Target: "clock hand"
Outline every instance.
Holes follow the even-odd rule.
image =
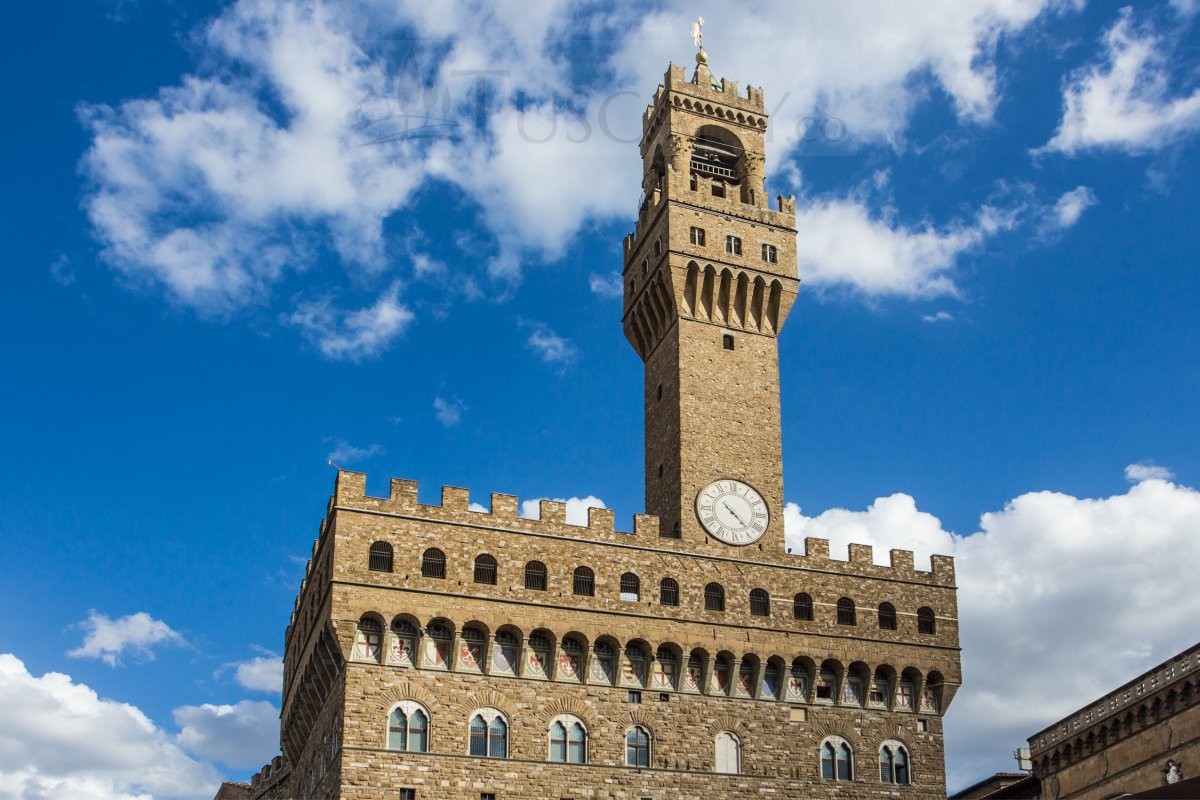
[[[744,526],[745,524],[744,522],[734,509],[726,502],[722,500],[722,504],[726,509],[738,522],[740,524]]]

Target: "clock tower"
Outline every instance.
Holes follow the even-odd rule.
[[[776,560],[784,555],[783,496],[777,337],[798,291],[794,197],[780,197],[772,210],[764,193],[764,142],[768,122],[761,89],[748,87],[743,95],[734,81],[713,79],[702,49],[691,81],[682,67],[671,64],[642,120],[643,197],[634,233],[625,238],[623,331],[644,363],[646,512],[660,517],[660,536],[680,540],[681,548],[700,553]]]

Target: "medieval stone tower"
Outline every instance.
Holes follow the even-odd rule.
[[[830,559],[827,541],[807,539],[803,554],[785,552],[777,338],[797,294],[794,201],[781,197],[772,211],[764,196],[766,114],[761,90],[712,79],[702,50],[692,79],[672,64],[643,119],[644,202],[624,249],[624,332],[645,365],[646,515],[635,515],[631,532],[617,531],[611,511],[591,508],[586,527],[567,524],[564,504],[543,500],[538,520],[519,518],[517,497],[492,493],[488,512],[471,510],[467,490],[444,487],[440,506],[419,503],[416,483],[393,479],[388,497],[368,496],[363,474],[339,471],[285,637],[280,756],[246,784],[225,784],[218,797],[384,800],[775,798],[945,798],[942,717],[960,681],[954,570],[951,559],[934,555],[930,571],[915,570],[912,552],[892,550],[889,565],[875,565],[871,548],[851,544],[848,561]]]

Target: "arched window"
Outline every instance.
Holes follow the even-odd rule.
[[[428,752],[428,716],[424,709],[413,701],[403,701],[389,713],[387,743],[388,749],[411,752]]]
[[[918,632],[922,634],[935,634],[935,615],[932,609],[928,607],[920,607],[917,613],[917,622]]]
[[[492,708],[479,709],[471,719],[469,729],[469,754],[473,756],[483,756],[493,758],[506,758],[508,747],[508,725],[502,713]]]
[[[824,780],[848,781],[853,780],[853,756],[849,743],[837,736],[827,738],[822,744],[820,749],[821,759],[821,775]]]
[[[621,574],[620,583],[620,599],[626,601],[638,601],[640,596],[640,579],[635,573],[629,572]]]
[[[661,579],[660,586],[660,604],[667,606],[679,606],[679,587],[677,581],[670,577]]]
[[[778,663],[774,661],[769,661],[764,668],[762,684],[761,696],[771,699],[777,699],[779,696],[781,671]]]
[[[834,689],[836,681],[836,676],[833,670],[827,666],[822,666],[818,674],[815,685],[816,693],[816,701],[830,703],[834,700]]]
[[[705,586],[704,597],[705,610],[716,611],[725,611],[724,589],[719,583],[710,583]]]
[[[842,597],[837,602],[837,623],[840,625],[856,625],[856,615],[854,602],[848,598]]]
[[[795,595],[793,605],[793,612],[794,618],[798,620],[809,621],[813,621],[813,602],[810,595],[806,593],[800,593]]]
[[[737,736],[728,731],[723,731],[717,735],[715,745],[715,772],[719,773],[734,774],[740,773],[741,750],[741,743]]]
[[[454,636],[454,632],[445,619],[438,619],[430,622],[426,628],[425,647],[423,666],[441,669],[449,669],[450,663],[451,648]]]
[[[749,596],[750,606],[750,614],[756,616],[770,616],[770,600],[768,592],[760,588],[756,588],[751,591]]]
[[[525,566],[525,588],[538,591],[545,591],[547,587],[547,571],[544,563],[535,560],[528,562]]]
[[[405,666],[412,666],[415,661],[419,636],[417,628],[411,622],[398,617],[392,621],[391,629],[392,636],[388,658],[388,663]]]
[[[497,563],[494,557],[487,553],[478,555],[474,562],[474,568],[473,572],[474,582],[478,584],[486,584],[495,585],[497,581]]]
[[[591,662],[591,680],[607,683],[611,683],[615,674],[615,653],[613,647],[605,641],[597,641],[593,649],[594,656]]]
[[[658,647],[652,670],[651,681],[652,688],[672,690],[676,689],[676,677],[678,666],[678,662],[675,651],[664,645]]]
[[[355,646],[353,652],[354,659],[379,662],[381,656],[382,624],[377,620],[371,617],[364,616],[360,620],[357,627]]]
[[[549,736],[549,760],[553,762],[572,763],[587,763],[587,732],[582,720],[571,715],[563,715],[556,718],[550,727]]]
[[[895,606],[889,602],[884,602],[879,605],[878,612],[878,622],[880,630],[897,630],[897,620]]]
[[[494,668],[499,672],[506,674],[515,674],[520,658],[520,641],[517,635],[509,630],[501,630],[496,634],[495,652],[493,660]]]
[[[565,680],[582,681],[581,669],[586,645],[582,640],[573,635],[566,635],[561,642],[562,653],[558,660],[556,676],[559,680]]]
[[[902,785],[910,784],[909,759],[907,749],[897,741],[890,740],[884,742],[880,749],[879,761],[880,767],[880,780],[884,783],[892,783]]]
[[[647,654],[637,642],[629,642],[625,648],[626,670],[622,677],[623,685],[646,686],[646,674]]]
[[[553,647],[550,638],[543,632],[535,632],[529,636],[525,673],[525,677],[549,677]]]
[[[462,643],[459,649],[456,669],[480,672],[482,670],[486,657],[486,650],[487,634],[481,629],[471,624],[463,628],[461,634]]]
[[[446,556],[442,550],[435,548],[430,548],[424,551],[421,564],[422,570],[422,575],[425,577],[445,579],[446,570]]]
[[[385,542],[380,541],[372,544],[369,551],[369,569],[373,571],[389,572],[393,572],[393,549],[391,545]]]
[[[594,572],[589,568],[585,566],[581,566],[574,569],[573,580],[573,592],[575,595],[588,596],[594,596],[595,585]]]
[[[628,730],[626,737],[626,765],[634,767],[650,767],[650,747],[651,741],[649,731],[641,726],[634,726]]]

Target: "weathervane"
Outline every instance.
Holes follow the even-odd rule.
[[[702,49],[702,40],[703,36],[702,29],[704,22],[703,17],[699,17],[692,23],[692,37],[695,45],[698,49]]]

